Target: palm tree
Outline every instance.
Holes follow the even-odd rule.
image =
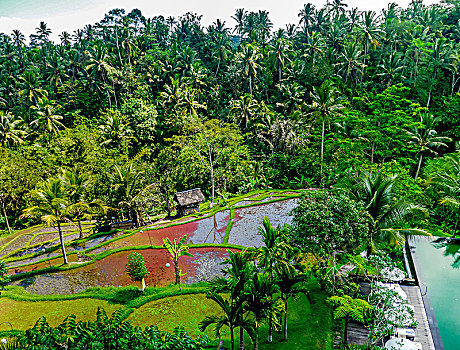
[[[454,237],[457,235],[457,230],[459,218],[458,211],[460,208],[460,153],[453,153],[442,157],[449,163],[450,167],[449,172],[441,172],[432,177],[429,181],[430,185],[439,188],[442,196],[440,202],[441,205],[445,206],[456,213],[456,219]]]
[[[315,6],[310,3],[306,3],[308,4],[305,4],[303,9],[299,12],[298,17],[300,17],[300,24],[304,24],[305,33],[309,33],[311,30],[312,24],[314,21]]]
[[[49,41],[49,36],[52,32],[51,29],[48,28],[46,23],[42,21],[38,24],[40,25],[34,29],[36,29],[36,33],[38,37],[41,42],[45,42]]]
[[[244,309],[253,315],[255,329],[254,340],[254,350],[258,350],[258,331],[260,326],[267,321],[271,324],[276,324],[278,315],[282,312],[282,304],[278,298],[274,298],[274,295],[279,291],[279,287],[273,283],[271,276],[256,272],[248,282],[245,291]]]
[[[275,229],[272,225],[268,217],[264,216],[262,223],[262,227],[258,227],[258,232],[262,237],[265,246],[260,247],[256,253],[256,256],[260,265],[267,271],[271,284],[274,280],[274,273],[275,265],[280,262],[280,255],[285,245],[282,239],[282,232],[279,226]],[[269,329],[268,338],[268,342],[272,343],[272,336],[273,324],[270,318],[268,324]]]
[[[71,36],[67,31],[63,31],[59,36],[59,37],[61,41],[61,45],[66,46],[64,47],[69,47],[71,43]]]
[[[46,96],[47,92],[39,87],[40,84],[35,74],[31,71],[25,71],[22,76],[19,76],[18,79],[22,86],[22,88],[18,93],[21,98],[28,97],[29,101],[38,104],[38,101]]]
[[[145,210],[146,200],[148,201],[148,194],[153,186],[151,185],[144,186],[143,179],[144,172],[136,169],[132,163],[122,168],[115,165],[114,170],[115,170],[111,177],[113,190],[114,202],[122,211],[126,213],[128,219],[138,227],[145,225],[142,214]]]
[[[30,195],[35,205],[23,210],[23,217],[37,217],[49,225],[57,228],[58,230],[61,247],[65,265],[68,263],[61,226],[64,221],[71,221],[71,214],[69,210],[70,203],[69,203],[65,187],[59,178],[50,178],[35,190],[31,191]]]
[[[5,147],[10,147],[11,145],[23,143],[26,132],[20,128],[22,120],[19,118],[15,118],[11,113],[0,110],[0,146]]]
[[[321,175],[323,168],[324,147],[325,133],[325,128],[326,122],[334,116],[339,115],[344,106],[341,104],[344,99],[338,92],[330,80],[325,80],[320,87],[314,87],[313,91],[310,95],[312,99],[312,104],[309,106],[312,110],[313,115],[320,119],[322,125],[321,140]]]
[[[289,63],[290,61],[288,54],[292,52],[291,47],[291,43],[284,38],[280,38],[276,40],[275,44],[272,48],[271,55],[272,55],[272,59],[275,64],[276,68],[278,72],[278,82],[281,82],[282,78],[282,73],[286,63]]]
[[[43,132],[47,132],[49,136],[49,141],[51,141],[52,137],[58,133],[61,128],[65,128],[61,121],[64,118],[56,112],[61,109],[61,106],[54,103],[54,101],[50,101],[47,97],[44,97],[38,101],[38,106],[31,106],[32,109],[35,109],[38,116],[35,120],[31,122],[31,125],[39,127],[37,128]]]
[[[377,75],[387,78],[387,89],[392,84],[394,80],[398,75],[402,78],[401,73],[404,68],[404,63],[402,59],[395,53],[391,53],[388,57],[384,58],[381,65],[378,67],[383,71]]]
[[[253,85],[257,76],[257,72],[261,67],[258,62],[262,55],[257,45],[253,44],[246,44],[241,47],[241,51],[237,55],[236,60],[240,67],[241,72],[249,79],[249,89],[250,95],[253,95]]]
[[[317,55],[321,55],[323,54],[326,47],[324,40],[320,32],[312,32],[307,34],[306,38],[306,42],[304,44],[305,47],[308,52],[308,56],[307,54],[305,55],[310,57],[312,61],[312,65],[315,66],[316,61],[316,57]]]
[[[113,146],[111,145],[119,146],[125,141],[129,141],[136,138],[132,137],[132,132],[125,120],[120,114],[119,111],[114,111],[105,115],[105,119],[99,127],[103,141],[100,145],[104,145]]]
[[[238,35],[242,35],[243,32],[245,27],[245,22],[247,14],[247,11],[243,10],[245,9],[239,8],[241,9],[237,9],[235,15],[231,17],[231,18],[235,20],[237,24],[236,25],[233,31],[235,34],[235,31]]]
[[[368,54],[371,47],[375,48],[381,44],[379,42],[382,31],[376,23],[376,13],[373,11],[367,11],[363,13],[363,21],[359,25],[359,30],[361,33],[362,38],[364,47],[364,65],[366,62],[366,57]]]
[[[79,239],[83,239],[83,232],[81,222],[82,218],[87,217],[91,218],[91,214],[95,212],[103,213],[106,211],[106,207],[98,200],[91,201],[89,202],[84,199],[84,193],[90,182],[88,174],[84,173],[78,168],[75,168],[71,170],[61,170],[60,178],[64,186],[65,186],[69,203],[69,212],[71,212],[77,220],[79,231]]]
[[[251,95],[246,93],[237,100],[231,101],[231,111],[235,113],[235,118],[234,116],[235,121],[241,120],[244,124],[244,127],[247,128],[249,121],[256,111],[258,106],[257,101],[253,99]]]
[[[353,199],[363,203],[372,220],[372,226],[370,232],[370,243],[368,247],[368,256],[372,253],[374,241],[383,241],[395,245],[400,243],[405,240],[405,235],[430,235],[427,231],[416,228],[396,228],[404,219],[412,217],[418,214],[426,215],[426,209],[421,206],[410,203],[403,199],[396,199],[394,187],[397,180],[397,176],[385,176],[380,172],[374,173],[362,172],[356,187],[341,188]]]
[[[217,77],[222,62],[228,59],[228,55],[231,51],[231,45],[229,36],[225,33],[218,33],[212,37],[212,43],[211,41],[213,55],[218,58],[218,62],[215,74],[214,76]]]
[[[284,307],[283,311],[284,315],[284,321],[283,334],[284,340],[287,340],[288,332],[288,321],[287,317],[288,307],[288,300],[299,293],[304,292],[304,293],[308,290],[301,284],[307,279],[307,275],[303,273],[304,266],[297,262],[298,256],[298,250],[290,246],[283,246],[282,255],[275,266],[275,281],[279,288],[281,300],[284,302]]]
[[[421,126],[415,128],[411,131],[407,131],[408,135],[412,138],[410,142],[418,147],[419,153],[419,160],[416,172],[415,179],[417,179],[421,167],[422,161],[424,154],[431,154],[436,155],[438,154],[435,149],[442,147],[447,147],[446,142],[450,142],[452,138],[441,136],[437,136],[434,124],[436,123],[437,119],[432,116],[433,115],[427,113],[423,113],[420,117]]]
[[[234,313],[233,329],[234,328],[240,327],[240,349],[244,350],[244,331],[248,332],[252,337],[253,324],[244,318],[243,304],[245,300],[245,285],[253,273],[253,267],[251,264],[252,254],[250,254],[245,251],[235,253],[228,251],[229,255],[229,259],[223,262],[224,265],[229,265],[229,267],[223,268],[222,271],[225,277],[219,277],[209,282],[210,290],[210,294],[223,293],[229,294],[228,306],[229,304]],[[232,349],[233,347],[233,340],[232,342]]]
[[[11,37],[12,36],[13,45],[17,47],[21,47],[25,46],[25,37],[18,29],[13,30]]]
[[[238,327],[244,328],[248,333],[252,335],[253,325],[250,321],[244,320],[243,326],[241,323],[241,315],[243,311],[243,304],[235,302],[231,299],[225,299],[219,294],[213,292],[207,293],[207,298],[217,303],[223,314],[220,316],[206,316],[204,320],[200,322],[199,327],[200,331],[204,332],[208,327],[214,325],[215,337],[221,339],[221,331],[224,326],[228,327],[230,331],[231,350],[235,350],[234,330]],[[242,330],[239,334],[243,334]]]
[[[362,74],[362,71],[365,66],[362,61],[362,51],[358,47],[357,42],[352,42],[354,43],[349,43],[343,48],[343,52],[340,53],[338,61],[336,65],[339,66],[338,74],[341,74],[341,77],[345,76],[345,82],[347,82],[350,76],[354,77],[354,82],[356,86],[359,74]]]
[[[253,273],[253,265],[251,264],[252,254],[245,251],[234,253],[229,251],[229,259],[223,262],[224,265],[229,265],[229,267],[223,268],[222,271],[225,277],[216,278],[208,283],[212,292],[217,293],[229,293],[231,304],[240,307],[244,304],[245,297],[244,293],[245,285]],[[244,311],[242,307],[237,316],[237,321],[236,325],[240,328],[240,349],[244,350],[244,331],[247,331],[251,336],[251,328],[244,318]]]

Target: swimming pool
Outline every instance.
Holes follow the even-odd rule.
[[[442,348],[442,343],[445,350],[456,350],[460,349],[460,251],[460,241],[451,241],[443,238],[439,239],[423,237],[412,239],[410,245],[415,248],[413,256],[422,294],[425,294],[424,300],[428,315],[430,319],[430,301],[434,315],[429,327],[432,328],[433,339],[438,348]],[[436,341],[436,322],[442,340]]]

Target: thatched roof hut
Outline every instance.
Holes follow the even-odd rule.
[[[199,212],[199,203],[206,201],[202,193],[200,187],[195,189],[187,190],[188,191],[179,192],[175,193],[174,198],[178,203],[177,211],[180,216],[188,215],[194,212]]]

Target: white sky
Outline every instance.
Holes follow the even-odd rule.
[[[13,29],[20,29],[27,37],[34,32],[40,21],[44,20],[53,31],[52,39],[58,42],[58,34],[65,30],[71,33],[87,24],[93,24],[101,20],[106,12],[114,8],[124,8],[128,14],[133,8],[139,8],[145,17],[152,17],[156,15],[173,16],[177,17],[188,11],[192,11],[204,16],[201,23],[206,26],[212,23],[218,18],[225,20],[228,27],[234,27],[234,22],[231,18],[237,8],[244,8],[250,11],[256,11],[260,9],[269,11],[270,18],[274,24],[274,29],[284,28],[286,23],[298,23],[298,13],[308,1],[304,0],[210,0],[0,0],[0,32],[11,34]],[[391,0],[345,0],[349,8],[356,7],[360,10],[374,10],[378,12],[387,6]],[[317,7],[321,7],[327,0],[309,0]],[[411,0],[395,0],[400,6],[405,8]],[[436,3],[440,0],[424,0],[424,4]]]

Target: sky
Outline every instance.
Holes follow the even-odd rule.
[[[249,11],[267,10],[274,25],[274,29],[284,28],[286,23],[298,23],[298,14],[305,3],[310,2],[317,7],[323,6],[327,0],[214,0],[0,0],[0,32],[11,34],[13,29],[20,29],[27,37],[34,32],[40,21],[45,21],[53,32],[51,39],[58,42],[58,36],[63,30],[71,33],[75,30],[83,27],[87,24],[93,24],[101,20],[110,9],[117,8],[124,8],[128,14],[134,8],[140,9],[145,17],[152,17],[157,15],[172,16],[176,17],[190,11],[203,15],[202,23],[205,27],[211,24],[218,18],[225,20],[228,26],[233,27],[235,23],[231,18],[237,8],[243,8]],[[348,8],[357,7],[360,11],[369,10],[379,11],[387,6],[391,0],[345,0]],[[393,0],[405,9],[411,0]],[[424,0],[425,4],[439,3],[439,0]]]

